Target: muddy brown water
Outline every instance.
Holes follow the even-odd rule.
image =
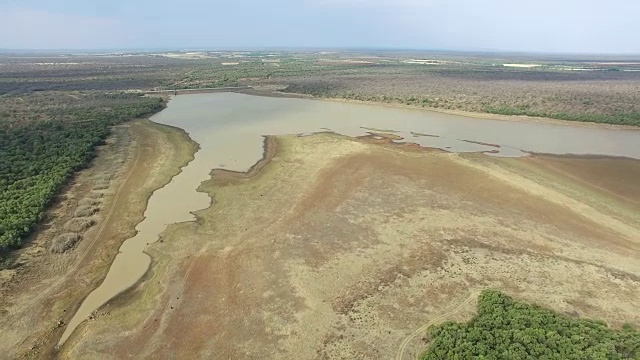
[[[640,159],[640,131],[597,128],[471,118],[421,110],[395,108],[370,105],[300,99],[261,97],[230,93],[178,95],[171,100],[167,108],[151,119],[156,122],[184,129],[201,147],[191,162],[164,187],[155,191],[149,200],[144,219],[136,228],[137,235],[123,243],[103,283],[86,298],[67,327],[58,344],[64,343],[79,324],[93,312],[115,296],[135,284],[149,268],[151,258],[144,252],[147,245],[158,240],[161,233],[171,224],[195,220],[192,212],[209,207],[211,203],[207,194],[195,191],[199,185],[210,177],[211,169],[218,168],[245,172],[263,156],[263,135],[308,134],[327,130],[350,136],[366,135],[372,129],[388,129],[408,142],[455,152],[490,152],[495,156],[522,156],[529,152],[560,154],[594,154],[631,157]]]

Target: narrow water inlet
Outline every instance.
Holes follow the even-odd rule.
[[[211,206],[209,195],[197,191],[198,186],[210,177],[210,171],[215,168],[237,171],[246,171],[260,159],[263,153],[263,135],[307,134],[328,130],[348,136],[366,135],[369,129],[390,129],[405,141],[454,152],[490,152],[497,156],[524,156],[526,151],[556,154],[596,154],[640,158],[640,131],[622,130],[470,118],[427,111],[300,99],[258,97],[231,93],[182,95],[172,99],[167,108],[153,117],[153,121],[184,129],[200,147],[193,160],[164,187],[155,191],[149,199],[144,220],[136,226],[137,234],[123,243],[103,283],[86,298],[68,325],[58,344],[63,344],[83,320],[115,296],[135,284],[148,270],[151,258],[144,252],[148,244],[156,242],[163,231],[171,224],[195,220],[193,212]],[[414,134],[429,134],[420,137]]]
[[[152,260],[145,252],[146,247],[150,244],[158,241],[160,234],[171,224],[196,220],[192,212],[209,207],[211,202],[207,194],[195,191],[200,183],[209,177],[209,170],[201,164],[202,160],[199,150],[191,162],[165,186],[155,191],[150,197],[144,215],[144,220],[136,226],[137,234],[123,243],[102,284],[89,294],[72,318],[57,345],[62,345],[69,337],[80,323],[86,319],[94,311],[114,297],[135,284],[147,271]],[[183,191],[189,188],[193,191]]]

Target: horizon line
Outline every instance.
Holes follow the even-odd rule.
[[[608,52],[564,52],[529,50],[472,49],[440,49],[415,47],[359,46],[219,46],[188,46],[184,47],[178,46],[171,46],[169,47],[126,47],[120,48],[116,47],[102,48],[8,48],[0,47],[0,53],[25,52],[38,52],[49,53],[72,52],[88,53],[107,52],[113,53],[117,52],[126,53],[140,52],[147,53],[158,51],[169,52],[203,51],[212,52],[231,52],[236,51],[240,52],[263,51],[267,50],[270,51],[404,51],[408,52],[412,51],[423,52],[493,54],[536,55],[569,55],[592,56],[636,56],[640,57],[640,53]]]

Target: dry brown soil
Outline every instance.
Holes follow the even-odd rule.
[[[412,358],[424,350],[424,326],[447,320],[467,320],[474,314],[476,295],[484,288],[501,289],[514,297],[546,306],[564,314],[601,319],[616,327],[626,322],[640,326],[640,223],[639,162],[630,159],[576,158],[541,155],[509,160],[478,154],[457,154],[390,144],[374,136],[354,140],[328,133],[311,136],[268,138],[265,158],[247,174],[213,171],[212,179],[200,187],[214,198],[212,207],[198,212],[198,221],[173,225],[148,249],[153,259],[151,269],[138,285],[100,309],[96,317],[80,325],[58,355],[72,359],[174,358],[179,359],[216,358],[227,359],[252,358],[300,359],[323,358]]]
[[[112,137],[98,151],[98,156],[87,169],[79,172],[67,187],[47,215],[47,223],[42,226],[24,248],[15,254],[15,268],[0,271],[0,330],[2,337],[0,344],[0,358],[51,358],[51,352],[62,332],[66,323],[87,294],[101,282],[123,241],[134,235],[135,225],[142,220],[148,198],[154,190],[163,186],[191,160],[197,147],[182,130],[156,124],[146,120],[139,120],[114,129]],[[107,189],[101,191],[100,210],[94,217],[97,223],[83,235],[83,240],[73,249],[61,254],[54,254],[49,251],[52,239],[63,231],[63,224],[70,219],[80,200],[91,197],[97,182],[105,183],[103,178],[110,178]]]

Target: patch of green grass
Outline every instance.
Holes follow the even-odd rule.
[[[430,345],[427,351],[422,355],[422,359],[581,359],[640,359],[640,332],[627,325],[620,330],[611,329],[604,322],[585,319],[575,319],[560,315],[542,307],[517,301],[501,292],[487,290],[479,296],[477,316],[468,323],[464,324],[449,322],[433,327],[429,331]]]

